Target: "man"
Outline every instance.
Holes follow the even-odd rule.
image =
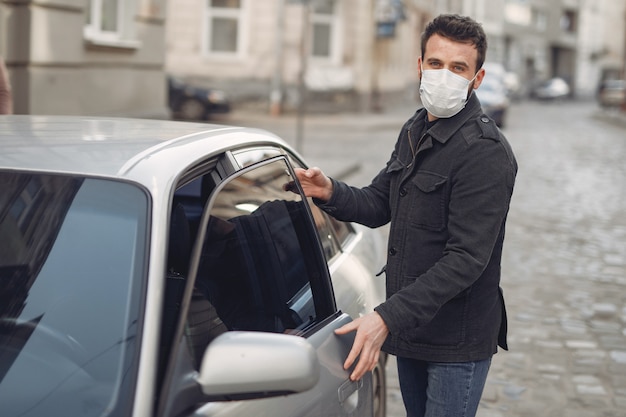
[[[13,110],[12,97],[11,89],[6,68],[2,56],[0,56],[0,114],[12,114]]]
[[[481,68],[485,58],[487,43],[483,28],[472,19],[455,15],[441,15],[428,24],[422,36],[418,70],[421,100],[424,107],[405,123],[386,167],[374,178],[369,186],[359,189],[327,177],[317,168],[296,171],[305,193],[327,212],[339,219],[377,227],[390,222],[386,271],[387,281],[387,300],[372,312],[337,330],[338,335],[356,331],[355,341],[344,365],[346,369],[354,365],[350,378],[356,381],[375,366],[381,349],[397,357],[399,380],[407,416],[475,416],[491,360],[499,345],[506,350],[506,317],[503,297],[499,287],[501,258],[505,224],[517,169],[517,165],[510,146],[493,121],[483,114],[474,90],[480,86],[486,71]]]

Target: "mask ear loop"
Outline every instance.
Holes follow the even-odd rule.
[[[467,98],[468,100],[472,93],[475,88],[474,89],[473,83],[475,80],[480,70],[480,68],[475,74],[473,78],[469,81],[468,86],[471,85],[471,88],[472,89],[468,90]]]

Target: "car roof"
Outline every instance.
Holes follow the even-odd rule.
[[[168,180],[184,169],[200,162],[209,155],[214,155],[248,144],[286,146],[283,140],[264,130],[203,123],[195,123],[164,120],[75,116],[48,116],[6,115],[0,117],[0,170],[38,171],[131,179],[145,184]]]

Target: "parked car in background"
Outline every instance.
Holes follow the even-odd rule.
[[[486,76],[491,79],[495,79],[504,86],[506,95],[511,99],[519,98],[521,93],[521,85],[519,77],[515,72],[509,71],[506,70],[503,64],[489,61],[484,63],[482,68],[486,71]]]
[[[376,231],[332,219],[304,197],[293,168],[307,165],[282,139],[262,130],[188,122],[56,116],[5,116],[0,119],[0,408],[2,417],[28,416],[102,417],[267,416],[384,416],[386,395],[384,354],[375,370],[359,381],[349,380],[350,371],[342,369],[355,335],[337,336],[333,330],[368,312],[385,299],[384,279],[374,276],[384,262],[384,244]]]
[[[224,91],[216,89],[208,88],[192,84],[181,79],[170,75],[167,77],[168,89],[168,106],[174,118],[190,121],[208,120],[214,115],[230,113],[231,109],[231,105]]]
[[[602,81],[598,89],[597,100],[602,107],[618,107],[626,105],[626,80],[614,79]]]
[[[570,88],[568,84],[563,78],[555,77],[541,83],[534,88],[531,92],[531,97],[542,100],[552,100],[568,98],[570,96],[571,92]]]
[[[502,78],[487,72],[480,86],[475,92],[480,102],[484,112],[493,119],[498,127],[504,127],[506,118],[510,105],[510,101],[507,94],[507,90]]]
[[[503,82],[507,92],[507,97],[511,100],[517,100],[522,98],[523,93],[522,88],[522,84],[519,75],[510,71],[505,74],[503,78]]]

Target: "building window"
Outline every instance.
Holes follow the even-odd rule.
[[[539,31],[544,32],[547,28],[547,15],[541,10],[533,9],[532,12],[532,16],[534,27]]]
[[[89,0],[87,3],[87,11],[86,24],[84,28],[84,37],[91,43],[110,46],[131,47],[137,47],[138,43],[134,38],[133,16],[135,9],[135,0]]]
[[[561,18],[561,29],[566,32],[575,33],[577,29],[577,18],[576,11],[570,10],[565,10]]]
[[[119,0],[93,0],[88,3],[88,25],[92,27],[99,32],[111,34],[117,34],[121,26]]]
[[[311,25],[311,56],[316,59],[332,60],[336,60],[338,56],[337,35],[338,37],[338,17],[336,4],[336,0],[320,0],[312,4]]]
[[[242,37],[243,15],[245,0],[207,0],[206,38],[206,52],[210,54],[239,55],[242,50]]]

